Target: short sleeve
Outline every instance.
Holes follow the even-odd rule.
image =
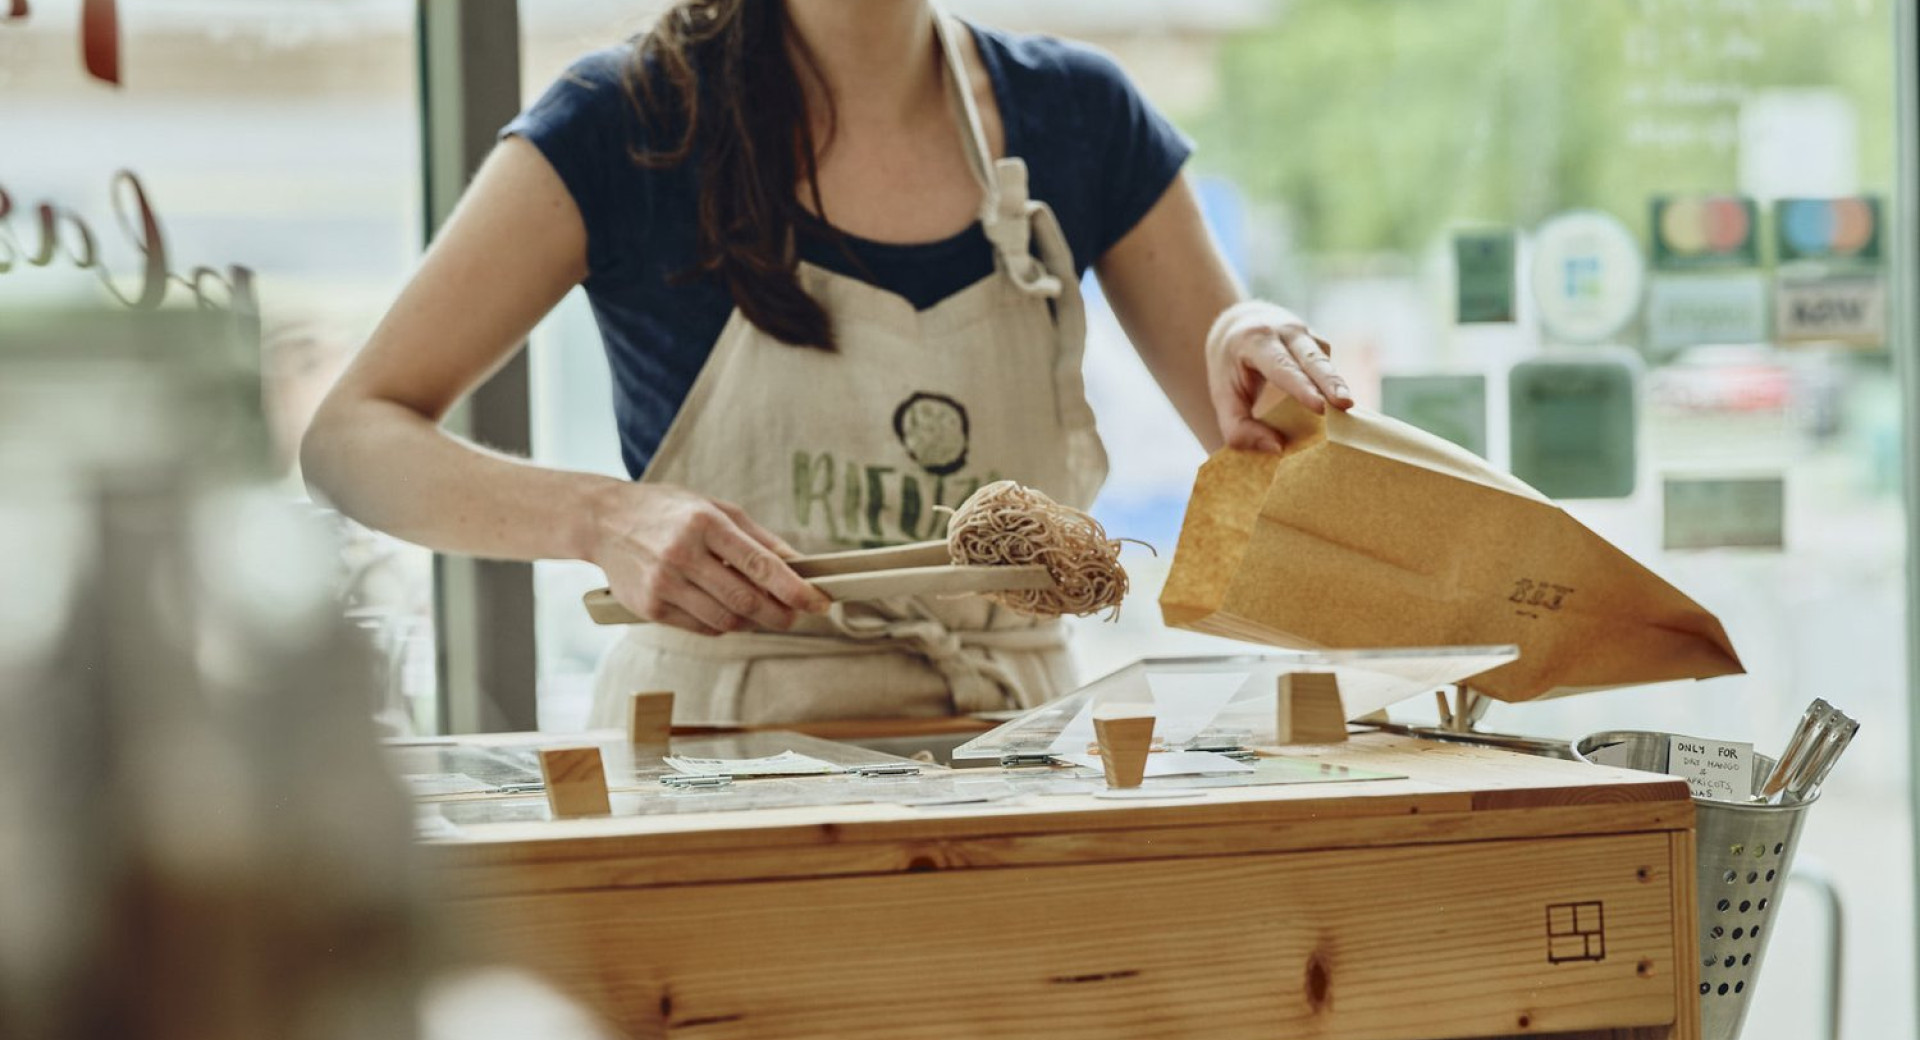
[[[1065,43],[1062,55],[1086,130],[1099,161],[1094,188],[1097,201],[1092,260],[1096,260],[1136,226],[1168,190],[1195,147],[1135,86],[1111,55],[1081,43]]]
[[[603,277],[622,266],[617,243],[645,241],[648,180],[632,162],[632,153],[642,140],[639,116],[635,113],[624,80],[631,61],[631,47],[623,45],[594,52],[576,61],[537,101],[504,127],[499,137],[519,136],[537,148],[557,173],[579,208],[587,232],[589,281]]]

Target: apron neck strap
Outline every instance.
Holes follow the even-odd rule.
[[[1014,156],[995,161],[986,137],[958,36],[968,29],[935,4],[933,10],[936,33],[944,62],[948,97],[970,168],[982,190],[980,220],[987,237],[995,248],[999,266],[1027,293],[1049,297],[1058,296],[1063,279],[1031,254],[1032,224],[1037,206],[1029,200],[1028,172],[1023,160]]]
[[[971,171],[990,203],[998,191],[997,176],[959,41],[959,34],[967,30],[937,5],[933,5],[933,18],[944,67],[948,101],[959,130],[961,141]]]

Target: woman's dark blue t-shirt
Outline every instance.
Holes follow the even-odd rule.
[[[636,479],[649,463],[735,306],[726,288],[712,277],[683,277],[696,266],[699,156],[671,169],[644,169],[631,160],[632,152],[672,143],[649,139],[623,85],[632,49],[625,45],[590,53],[501,132],[531,141],[552,164],[574,199],[587,227],[589,276],[584,281],[611,367],[623,460]],[[1022,157],[1029,168],[1031,196],[1047,202],[1058,216],[1080,273],[1132,229],[1168,188],[1191,152],[1191,144],[1139,94],[1111,58],[1086,45],[1043,36],[1009,34],[972,26],[1000,110],[1007,154]],[[977,224],[953,238],[926,244],[901,245],[802,233],[798,255],[820,267],[876,284],[924,309],[993,272],[992,249]]]

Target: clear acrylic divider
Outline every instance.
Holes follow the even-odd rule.
[[[1074,692],[1025,712],[954,750],[954,764],[998,762],[1005,756],[1081,752],[1093,737],[1091,719],[1096,709],[1122,705],[1149,707],[1157,717],[1156,746],[1171,750],[1248,747],[1275,744],[1278,678],[1292,672],[1334,672],[1338,682],[1344,717],[1353,719],[1513,661],[1520,655],[1516,646],[1502,645],[1413,648],[1349,649],[1296,653],[1147,657],[1089,683]]]

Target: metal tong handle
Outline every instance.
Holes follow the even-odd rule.
[[[1775,766],[1753,799],[1757,801],[1769,801],[1780,793],[1794,774],[1800,759],[1807,751],[1815,730],[1834,709],[1824,699],[1816,698],[1803,713],[1785,749],[1775,761]]]
[[[1836,709],[1828,718],[1826,727],[1808,753],[1802,756],[1802,764],[1785,788],[1786,795],[1798,801],[1804,801],[1815,795],[1857,732],[1859,723]]]
[[[1753,800],[1771,802],[1785,797],[1804,802],[1816,793],[1858,731],[1860,723],[1818,697],[1810,704],[1771,773]]]

